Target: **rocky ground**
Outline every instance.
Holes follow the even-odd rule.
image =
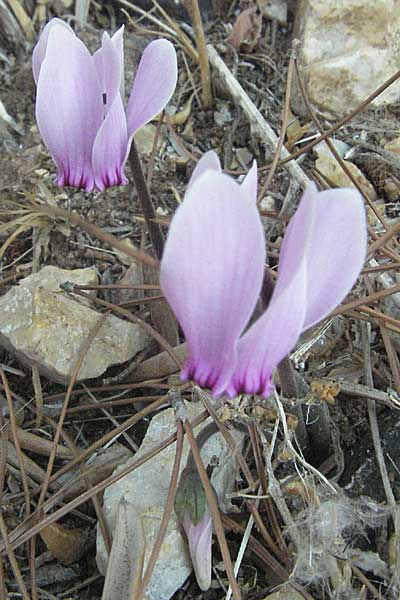
[[[400,371],[398,362],[400,293],[398,247],[400,170],[399,80],[371,98],[395,72],[398,63],[400,10],[393,0],[327,2],[270,0],[201,4],[207,43],[211,44],[212,106],[205,109],[190,17],[183,7],[171,2],[133,7],[128,1],[92,2],[87,17],[80,12],[85,3],[57,0],[43,4],[17,1],[0,4],[0,88],[0,408],[1,453],[0,464],[0,589],[2,598],[139,599],[124,583],[140,578],[141,557],[148,561],[166,504],[176,447],[172,445],[133,471],[135,463],[176,431],[168,390],[178,384],[177,369],[143,321],[174,346],[182,343],[161,298],[155,272],[131,259],[136,247],[152,253],[133,185],[90,194],[54,186],[54,165],[40,139],[34,116],[35,91],[30,62],[32,46],[45,20],[56,15],[75,23],[74,14],[83,19],[78,33],[93,52],[102,32],[125,24],[126,87],[129,91],[138,60],[147,42],[159,35],[169,35],[178,50],[179,84],[164,119],[142,129],[135,139],[149,180],[158,218],[164,230],[182,196],[196,161],[209,149],[216,150],[226,171],[239,178],[257,158],[260,180],[259,206],[265,221],[271,270],[276,268],[282,234],[298,202],[302,184],[308,177],[323,187],[357,185],[364,195],[370,233],[368,261],[352,294],[328,321],[305,335],[292,357],[299,377],[298,400],[282,397],[288,419],[290,443],[299,418],[305,420],[304,460],[292,456],[281,422],[271,463],[268,451],[278,414],[275,403],[246,399],[214,405],[219,421],[231,431],[242,462],[240,471],[220,434],[214,434],[203,460],[215,464],[213,479],[223,517],[227,546],[234,562],[243,544],[237,579],[241,597],[251,600],[313,598],[398,598],[399,528],[398,524]],[[199,592],[183,540],[173,510],[146,598],[156,600],[228,597],[229,572],[216,539],[213,547],[213,581],[209,591]],[[236,93],[215,60],[216,52],[244,91]],[[281,131],[289,161],[276,164],[274,157]],[[205,405],[192,403],[189,416],[200,419]],[[66,281],[92,288],[73,295]],[[334,153],[318,137],[329,129]],[[128,502],[116,517],[122,492]],[[109,567],[107,547],[115,536]],[[175,353],[182,359],[185,349],[180,345]],[[193,401],[190,389],[181,394]]]

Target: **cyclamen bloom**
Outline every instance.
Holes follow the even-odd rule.
[[[197,523],[193,523],[188,516],[184,519],[183,524],[187,537],[189,546],[189,550],[198,585],[202,591],[208,590],[211,584],[211,567],[212,553],[211,549],[212,541],[212,530],[213,526],[211,514],[209,508],[207,507],[202,518]]]
[[[92,55],[67,24],[60,19],[54,18],[46,25],[34,50],[32,59],[34,80],[37,86],[36,117],[39,131],[57,166],[57,185],[62,186],[71,186],[91,191],[96,187],[100,192],[106,187],[128,183],[123,170],[134,133],[163,110],[174,92],[177,80],[177,63],[175,50],[169,41],[162,39],[152,42],[146,47],[139,64],[125,114],[124,104],[124,81],[123,26],[111,38],[106,31],[103,35],[101,47]]]
[[[365,213],[360,193],[353,189],[340,189],[318,192],[314,184],[310,184],[304,193],[299,206],[288,226],[281,247],[277,281],[268,308],[256,322],[243,334],[255,307],[262,285],[266,256],[263,226],[256,206],[257,186],[257,173],[254,167],[241,185],[222,172],[217,156],[212,151],[201,159],[193,175],[184,199],[172,219],[161,265],[161,287],[182,328],[187,341],[189,354],[181,376],[183,380],[192,379],[203,387],[211,388],[214,397],[226,394],[233,397],[240,393],[268,395],[272,388],[271,379],[275,368],[295,345],[301,333],[327,316],[343,300],[354,284],[365,260],[367,241]]]

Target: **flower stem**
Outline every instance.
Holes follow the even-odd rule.
[[[196,441],[199,452],[201,450],[208,439],[213,435],[219,431],[219,429],[214,421],[205,426],[198,434],[196,437]],[[186,467],[186,471],[193,471],[197,472],[197,467],[193,455],[193,451],[190,449],[187,460]]]
[[[302,398],[294,369],[289,357],[285,357],[280,363],[277,368],[282,392],[283,396],[289,399]],[[296,431],[297,440],[300,448],[304,454],[307,454],[309,447],[309,439],[305,423],[303,411],[301,404],[291,407],[290,412],[296,416],[298,420]]]
[[[134,140],[133,139],[129,156],[129,162],[131,169],[133,178],[146,223],[151,242],[157,257],[160,260],[162,256],[164,245],[164,237],[160,225],[154,221],[157,216],[154,207],[143,172],[141,163]]]

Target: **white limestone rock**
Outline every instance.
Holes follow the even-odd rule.
[[[114,531],[118,507],[122,499],[135,509],[140,516],[145,538],[146,549],[145,558],[145,569],[159,528],[167,496],[175,453],[175,443],[116,483],[105,490],[103,511],[112,535]],[[167,529],[154,572],[146,592],[145,600],[168,600],[190,575],[192,568],[186,544],[180,533],[177,519],[173,510]],[[213,470],[212,482],[218,497],[220,507],[226,511],[226,494],[233,490],[237,472],[235,460],[221,434],[216,433],[207,440],[201,453],[206,466],[214,456],[218,459],[219,465]],[[167,409],[153,417],[139,450],[130,462],[134,462],[176,431],[175,414],[173,409]],[[102,536],[98,527],[97,544],[97,562],[100,572],[105,575],[107,568],[108,557]],[[200,403],[186,403],[188,417],[190,421],[204,409]],[[181,464],[181,471],[186,463],[190,446],[185,438]],[[236,443],[241,447],[245,436],[233,430]],[[196,435],[210,420],[203,424],[194,429]],[[127,464],[119,466],[116,473]]]
[[[398,70],[400,61],[400,3],[395,0],[306,0],[298,2],[294,37],[300,40],[299,64],[310,101],[320,112],[328,117],[339,117],[351,111],[387,79]],[[396,82],[375,100],[373,105],[392,104],[400,100],[400,83]],[[296,114],[307,114],[298,89],[293,109]]]
[[[98,312],[69,296],[60,289],[59,284],[68,281],[82,285],[90,285],[98,282],[95,268],[79,269],[71,271],[48,266],[22,280],[0,299],[0,345],[17,354],[21,361],[29,365],[36,362],[41,372],[49,378],[60,383],[68,382],[82,348],[100,316]],[[147,344],[148,337],[139,326],[109,315],[93,341],[78,373],[78,380],[98,377],[109,367],[129,360]]]

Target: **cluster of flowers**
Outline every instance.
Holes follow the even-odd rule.
[[[279,363],[294,347],[301,333],[327,316],[347,295],[360,273],[366,254],[366,226],[363,201],[354,189],[340,189],[318,192],[314,184],[310,184],[287,228],[281,247],[279,264],[274,290],[266,311],[246,330],[260,294],[266,266],[266,252],[263,226],[257,207],[257,168],[255,163],[241,184],[223,173],[217,155],[211,150],[198,162],[183,200],[172,220],[161,263],[161,287],[183,330],[188,346],[188,357],[182,373],[182,380],[192,379],[201,386],[210,388],[214,397],[244,393],[266,396],[271,392],[273,372]],[[67,24],[54,18],[44,29],[33,55],[33,69],[37,90],[36,113],[39,130],[57,166],[57,184],[90,190],[125,184],[124,166],[134,133],[162,110],[172,96],[177,80],[177,64],[175,50],[168,40],[157,40],[148,45],[142,56],[126,109],[124,103],[123,27],[111,37],[104,32],[101,48],[92,55]],[[204,590],[209,586],[211,573],[211,544],[212,526],[209,511],[205,510],[195,521],[183,518],[198,581]]]

